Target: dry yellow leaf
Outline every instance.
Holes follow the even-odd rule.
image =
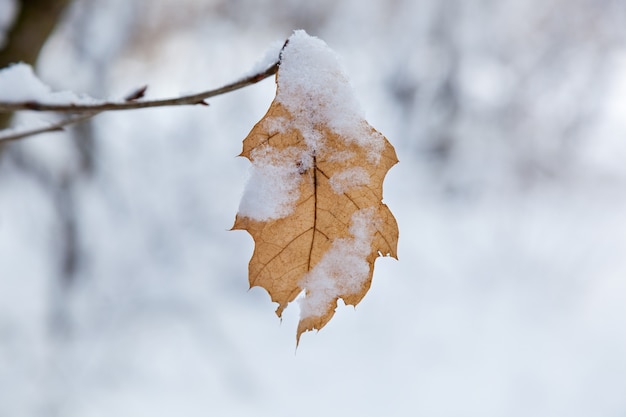
[[[246,229],[255,240],[255,249],[249,265],[250,286],[263,286],[278,305],[277,314],[281,315],[286,306],[304,291],[300,303],[301,315],[297,333],[297,341],[304,331],[321,328],[333,317],[339,297],[348,305],[358,304],[370,287],[375,259],[379,256],[396,256],[398,233],[396,221],[387,206],[382,203],[382,184],[387,172],[398,160],[390,143],[361,117],[349,84],[333,53],[321,40],[308,36],[304,31],[296,31],[283,51],[277,78],[277,95],[263,119],[257,123],[244,141],[242,154],[252,162],[252,175],[245,192],[233,229]]]

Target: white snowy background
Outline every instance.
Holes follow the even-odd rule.
[[[246,232],[230,232],[250,164],[239,155],[242,139],[267,110],[275,91],[271,80],[210,100],[210,105],[107,113],[71,131],[38,136],[5,146],[0,153],[0,417],[313,416],[625,416],[626,401],[626,4],[608,0],[485,0],[260,1],[244,0],[76,0],[43,50],[35,71],[51,87],[116,99],[146,83],[150,99],[217,87],[246,73],[271,45],[300,27],[325,40],[341,57],[370,123],[389,138],[401,159],[385,180],[385,199],[400,225],[399,260],[378,259],[371,290],[357,309],[340,306],[334,319],[319,333],[306,333],[295,352],[296,304],[287,309],[281,323],[265,291],[247,288],[247,265],[254,244]],[[27,114],[13,120],[16,126],[38,122],[47,115]],[[9,13],[11,0],[0,0],[0,14]]]

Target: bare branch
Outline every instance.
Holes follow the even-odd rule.
[[[0,131],[0,144],[16,140],[22,139],[26,137],[37,135],[43,133],[59,131],[63,131],[65,126],[81,122],[91,118],[100,112],[92,112],[90,113],[82,113],[74,115],[42,127],[37,128],[20,130],[16,129],[5,129]]]
[[[73,113],[88,113],[108,111],[137,109],[155,107],[182,105],[187,105],[206,104],[205,99],[237,90],[256,83],[276,73],[278,69],[278,61],[265,70],[219,88],[199,93],[176,98],[140,101],[133,99],[122,102],[107,102],[95,104],[60,104],[42,103],[34,101],[14,102],[0,102],[0,113],[5,112],[13,112],[22,110],[66,112]],[[141,88],[137,91],[141,94]]]

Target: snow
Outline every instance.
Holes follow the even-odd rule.
[[[35,75],[33,68],[29,64],[21,63],[14,63],[5,68],[0,69],[0,101],[7,102],[13,102],[36,101],[49,104],[93,104],[98,102],[98,101],[85,95],[78,95],[70,91],[54,92]]]
[[[340,195],[352,189],[369,184],[370,180],[368,172],[362,167],[350,167],[331,176],[330,181],[331,187],[335,193]]]
[[[285,41],[277,40],[272,42],[261,59],[252,66],[249,71],[244,74],[242,78],[258,74],[264,71],[277,62],[278,62],[280,53]]]
[[[301,318],[322,316],[328,310],[328,306],[336,301],[340,295],[349,295],[357,293],[361,290],[367,281],[370,271],[370,266],[366,258],[370,254],[372,237],[381,221],[377,218],[375,209],[370,207],[356,211],[352,216],[350,230],[352,237],[333,240],[331,247],[311,271],[303,277],[300,286],[306,290],[304,297],[299,299],[300,313]]]
[[[293,127],[298,128],[311,149],[321,148],[323,144],[320,126],[326,126],[348,143],[353,142],[368,149],[368,155],[372,162],[376,163],[384,146],[383,138],[371,130],[365,121],[361,107],[356,98],[348,77],[335,52],[331,50],[325,42],[315,36],[310,36],[303,30],[297,30],[289,39],[281,55],[281,60],[277,83],[278,87],[276,101],[284,105],[293,117]]]
[[[286,217],[294,211],[296,202],[299,196],[299,185],[303,177],[298,173],[299,167],[293,163],[301,158],[302,151],[298,148],[292,147],[279,151],[266,147],[254,149],[251,154],[252,166],[249,179],[240,203],[239,214],[258,221],[266,221]]]

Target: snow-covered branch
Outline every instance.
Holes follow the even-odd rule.
[[[45,111],[68,112],[74,113],[83,112],[95,112],[136,109],[180,105],[208,104],[204,100],[208,98],[227,93],[256,83],[276,73],[278,66],[277,62],[260,73],[254,74],[219,88],[185,96],[174,98],[154,100],[130,101],[85,103],[50,103],[27,100],[16,102],[6,102],[0,101],[0,112],[13,112],[23,110]]]
[[[156,107],[199,104],[206,105],[205,99],[234,91],[256,83],[275,74],[278,69],[279,61],[274,61],[271,65],[241,79],[218,88],[194,94],[173,98],[153,100],[141,100],[145,91],[144,86],[121,101],[103,101],[76,95],[72,93],[49,93],[48,87],[37,81],[27,85],[26,91],[22,91],[23,85],[13,87],[21,89],[16,94],[7,98],[4,95],[0,101],[0,113],[8,113],[27,110],[34,111],[50,111],[71,114],[57,122],[41,127],[21,130],[17,129],[7,129],[0,131],[0,143],[15,140],[42,133],[61,130],[65,126],[85,120],[105,111],[126,110]],[[3,89],[3,93],[8,90]]]

